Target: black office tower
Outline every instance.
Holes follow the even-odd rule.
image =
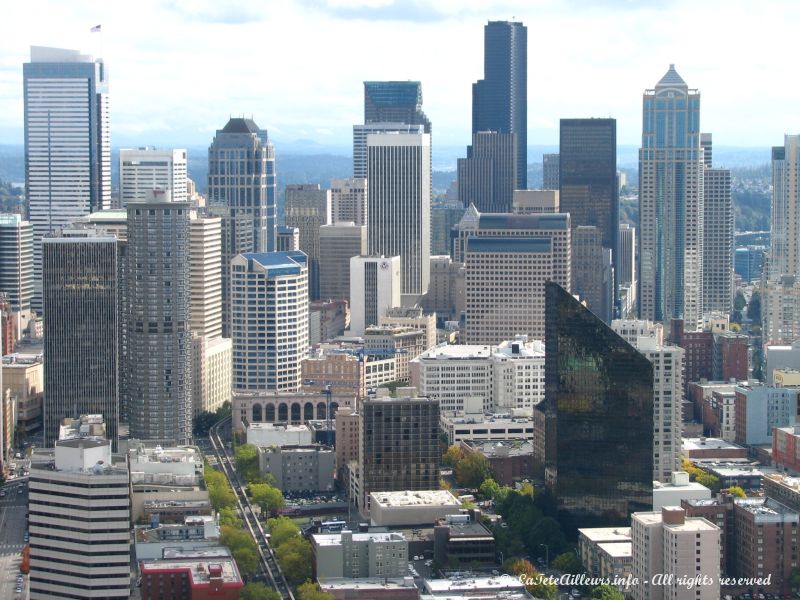
[[[473,84],[473,113],[472,134],[487,131],[516,134],[517,150],[517,170],[516,189],[527,189],[527,28],[520,22],[490,21],[485,27],[484,48],[484,78]]]
[[[545,445],[545,473],[547,488],[556,501],[562,522],[578,527],[626,525],[632,512],[650,510],[652,505],[653,459],[653,372],[651,363],[564,289],[553,282],[546,282],[545,408],[546,420]]]

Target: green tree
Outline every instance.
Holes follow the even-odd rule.
[[[797,590],[800,586],[800,569],[797,568],[793,568],[791,574],[789,581],[790,586],[793,590]]]
[[[442,457],[442,465],[449,467],[454,468],[459,460],[465,457],[466,453],[460,445],[450,445]]]
[[[255,549],[242,547],[231,552],[231,553],[242,576],[246,578],[250,578],[257,573],[259,560],[257,552]]]
[[[298,594],[298,600],[333,600],[334,596],[326,592],[321,591],[314,582],[308,581],[298,586],[297,590]]]
[[[596,586],[591,592],[589,597],[593,600],[625,600],[625,596],[617,589],[609,584],[603,584]]]
[[[527,496],[533,498],[535,494],[535,490],[533,484],[525,480],[520,486],[519,491],[518,489],[520,495]]]
[[[552,560],[552,566],[557,570],[563,573],[576,574],[585,572],[585,570],[581,562],[578,558],[575,553],[570,551],[571,552],[565,552],[558,555]]]
[[[272,544],[275,548],[279,547],[288,540],[300,534],[300,529],[289,517],[283,517],[272,518],[268,520],[268,526]]]
[[[727,492],[732,496],[736,498],[746,498],[746,494],[743,488],[739,486],[734,486],[727,488]]]
[[[220,509],[219,514],[219,519],[220,525],[226,525],[237,528],[243,527],[243,522],[238,516],[236,509],[231,507],[225,507]]]
[[[752,321],[761,323],[761,295],[759,291],[754,291],[751,296],[750,302],[748,304],[746,314],[748,318]]]
[[[248,488],[252,501],[261,507],[262,513],[267,514],[272,511],[284,507],[284,499],[280,490],[268,484],[262,483],[250,483]]]
[[[716,476],[712,474],[700,471],[702,472],[696,475],[696,481],[702,485],[710,489],[714,493],[718,492],[721,487],[721,480]]]
[[[239,595],[240,600],[281,600],[281,595],[264,584],[259,582],[250,582],[243,587]]]
[[[559,523],[554,519],[550,517],[544,517],[537,522],[524,538],[527,547],[530,553],[542,557],[555,556],[563,552],[566,546],[566,540]]]
[[[507,561],[503,568],[508,572],[513,575],[519,576],[527,591],[537,598],[549,600],[553,600],[557,597],[558,591],[556,584],[551,582],[540,574],[538,570],[528,561],[523,559],[518,559]]]
[[[236,504],[236,499],[232,489],[224,474],[214,469],[206,464],[204,468],[204,479],[211,503],[216,511],[220,511],[225,508],[233,508]]]
[[[738,290],[735,297],[734,303],[734,307],[735,311],[740,311],[746,307],[747,303],[745,297],[742,291]]]
[[[455,466],[454,472],[456,479],[461,486],[469,488],[478,488],[486,479],[491,478],[493,474],[490,462],[484,455],[478,452],[473,452],[458,461]]]
[[[480,485],[478,491],[481,496],[486,499],[494,499],[500,490],[500,486],[495,480],[491,478],[486,478]]]
[[[282,570],[288,582],[293,585],[299,585],[311,577],[312,550],[310,542],[299,536],[285,541],[282,545],[276,549],[276,554]]]
[[[259,467],[258,452],[257,447],[251,444],[244,444],[237,447],[235,451],[235,457],[237,469],[242,478],[248,482],[256,481],[261,475]]]

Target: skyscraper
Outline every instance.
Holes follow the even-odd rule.
[[[617,283],[619,300],[620,314],[623,318],[627,318],[636,312],[637,288],[636,249],[636,228],[626,223],[620,224],[619,237],[619,260],[618,272],[614,272]]]
[[[603,246],[602,233],[599,227],[593,226],[578,226],[572,230],[572,293],[578,295],[580,299],[586,302],[589,309],[607,323],[612,319],[614,305],[614,272],[611,262],[611,251]]]
[[[320,298],[319,284],[320,280],[320,227],[332,223],[332,209],[331,190],[321,189],[319,184],[291,184],[286,186],[285,193],[285,226],[299,229],[299,249],[306,254],[308,261],[308,282],[309,296],[312,301]]]
[[[733,263],[735,236],[734,238],[734,210],[731,191],[731,172],[727,169],[716,169],[707,167],[704,172],[704,230],[703,253],[703,313],[716,312],[727,314],[732,310],[734,294],[734,272]]]
[[[422,110],[422,96],[421,83],[417,81],[364,81],[364,124],[389,122],[402,123],[409,125],[423,125],[425,133],[431,134],[431,123]]]
[[[127,328],[127,348],[126,367],[130,396],[129,419],[131,437],[171,445],[188,443],[191,438],[192,405],[189,252],[190,237],[189,206],[187,202],[170,202],[166,192],[155,191],[144,202],[128,202],[128,231],[127,300],[130,306]]]
[[[402,274],[401,259],[398,255],[393,257],[375,256],[355,256],[350,259],[350,268],[351,334],[362,336],[366,327],[373,325],[378,325],[381,317],[385,316],[389,308],[401,306],[401,296]]]
[[[800,184],[798,180],[800,173],[800,135],[784,135],[784,146],[772,147],[772,187],[773,191],[771,209],[771,249],[769,269],[770,279],[777,279],[783,275],[800,275]]]
[[[350,300],[350,264],[351,258],[364,255],[367,251],[367,229],[365,225],[359,226],[352,223],[340,222],[320,227],[320,257],[319,261],[320,281],[320,298],[324,300],[329,299],[343,299]]]
[[[13,311],[25,311],[30,309],[33,290],[33,229],[31,223],[23,219],[21,215],[15,214],[0,214],[0,292],[4,293]]]
[[[413,134],[388,133],[368,135],[368,214],[369,254],[402,257],[402,294],[421,296],[426,293],[429,286],[431,177],[431,147],[429,134]]]
[[[520,22],[490,21],[484,28],[484,78],[473,84],[472,119],[472,133],[491,131],[509,134],[516,134],[517,157],[516,189],[525,189],[527,185],[527,28]]]
[[[211,214],[222,218],[222,245],[223,335],[230,338],[230,263],[233,257],[240,253],[274,251],[276,242],[276,185],[275,152],[266,130],[259,129],[253,119],[231,118],[224,128],[218,131],[209,149],[208,206]]]
[[[353,125],[353,178],[357,181],[362,179],[366,181],[368,174],[368,159],[367,140],[368,136],[374,134],[395,133],[421,134],[425,133],[425,129],[424,125],[410,125],[405,123],[393,122],[374,122],[376,123],[359,124]]]
[[[59,436],[59,426],[62,419],[87,414],[103,414],[109,438],[116,449],[119,420],[119,332],[118,243],[116,237],[96,236],[90,228],[84,232],[71,230],[69,236],[45,237],[42,241],[43,276],[42,287],[43,304],[47,317],[44,322],[44,381],[47,392],[44,403],[44,445],[51,448]]]
[[[560,158],[558,153],[547,153],[543,155],[543,188],[547,190],[558,190],[560,187],[560,180],[559,167]]]
[[[23,65],[25,144],[25,185],[29,208],[29,216],[34,232],[34,272],[36,309],[40,306],[41,258],[41,238],[91,212],[110,207],[111,197],[110,138],[108,107],[108,78],[103,61],[73,50],[32,46],[30,62]]]
[[[232,302],[233,386],[236,391],[298,391],[301,384],[301,362],[308,352],[309,342],[308,289],[308,270],[306,254],[298,251],[288,252],[249,253],[237,255],[232,262]],[[264,323],[276,324],[265,327]]]
[[[136,149],[120,149],[119,156],[120,190],[119,207],[125,207],[127,202],[135,200],[142,201],[147,197],[147,192],[153,189],[169,190],[174,201],[184,202],[188,200],[187,153],[185,149],[176,149],[160,150],[153,148],[144,147]]]
[[[597,228],[600,235],[600,247],[611,250],[614,272],[618,269],[619,204],[616,163],[616,119],[560,119],[560,164],[559,168],[560,188],[559,198],[561,211],[570,213],[572,227],[592,226]],[[602,270],[587,269],[587,275],[594,274],[596,280],[590,285],[597,288],[601,287]],[[607,309],[590,303],[590,308],[597,313]],[[612,289],[612,298],[616,298],[616,291]],[[573,273],[577,269],[573,260]],[[596,253],[603,254],[599,248]],[[589,256],[591,260],[600,259]]]
[[[631,513],[652,507],[653,455],[653,367],[647,359],[555,282],[546,282],[545,410],[546,420],[545,451],[546,483],[560,510],[571,516],[578,527],[601,522],[606,526],[627,523]]]
[[[465,208],[473,203],[480,212],[511,212],[513,195],[517,180],[518,163],[516,159],[517,147],[515,134],[482,131],[472,134],[472,145],[467,147],[467,159],[458,159],[458,191],[459,201]]]
[[[674,318],[683,318],[690,330],[700,323],[703,305],[703,187],[704,157],[700,144],[700,92],[689,87],[670,64],[669,70],[653,89],[645,91],[643,98],[643,129],[640,153],[640,232],[640,316],[647,320],[667,322]]]
[[[200,335],[210,338],[222,337],[222,299],[223,293],[221,281],[221,222],[220,218],[202,216],[191,210],[189,228],[189,253],[190,309],[190,329]]]
[[[367,203],[367,194],[368,184],[365,173],[363,178],[335,179],[331,180],[332,223],[351,222],[357,225],[366,225],[368,212]],[[364,145],[364,171],[366,171],[366,139]]]

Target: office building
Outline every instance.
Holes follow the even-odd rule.
[[[228,548],[220,546],[213,546],[179,550],[173,547],[164,550],[163,558],[140,561],[142,600],[159,600],[163,598],[212,598],[220,600],[238,600],[245,585],[235,560],[231,557]]]
[[[464,287],[466,270],[462,262],[454,262],[449,255],[431,256],[430,277],[430,283],[428,292],[422,299],[420,304],[426,311],[434,313],[444,321],[456,321],[464,310]]]
[[[466,208],[472,203],[480,212],[511,212],[513,194],[518,179],[516,171],[518,167],[516,134],[493,131],[473,132],[471,145],[467,147],[467,158],[458,160],[457,167],[458,191],[459,203]]]
[[[534,189],[530,190],[514,190],[512,198],[512,206],[510,212],[517,214],[527,214],[556,213],[560,212],[560,206],[559,193],[558,189]]]
[[[699,325],[702,316],[704,219],[703,194],[704,163],[700,145],[700,92],[687,86],[671,64],[669,70],[656,85],[654,89],[646,90],[643,97],[643,128],[639,170],[640,174],[640,257],[639,301],[641,318],[667,323],[674,318],[682,318],[690,331]]]
[[[626,224],[620,224],[618,245],[619,251],[618,271],[615,271],[615,279],[618,285],[619,309],[621,318],[632,318],[636,311],[638,282],[637,273],[636,250],[637,246],[636,235],[636,228]]]
[[[94,236],[89,230],[86,237],[45,237],[42,241],[43,277],[42,288],[43,306],[48,312],[44,324],[44,387],[46,391],[44,407],[44,446],[50,448],[58,437],[59,424],[64,417],[77,417],[82,414],[102,414],[107,423],[109,439],[116,450],[119,419],[119,325],[120,303],[118,279],[119,265],[118,243],[115,237]]]
[[[663,326],[647,321],[614,320],[611,324],[612,330],[634,347],[653,364],[653,426],[653,480],[664,483],[670,481],[672,472],[680,469],[681,453],[681,437],[684,351],[680,347],[663,344]]]
[[[222,335],[222,299],[223,295],[221,273],[221,218],[199,216],[193,210],[190,214],[189,235],[190,329],[202,336],[217,338]]]
[[[664,483],[658,481],[654,481],[653,499],[653,510],[657,511],[666,506],[679,506],[683,501],[696,500],[711,500],[711,490],[696,481],[690,481],[689,473],[684,471],[673,471],[669,481]]]
[[[736,248],[734,256],[734,269],[735,275],[741,277],[743,282],[748,283],[760,280],[763,272],[767,249],[763,246],[748,246]]]
[[[312,345],[333,339],[343,334],[350,324],[350,312],[348,306],[348,300],[342,299],[328,299],[309,303],[309,338]]]
[[[429,134],[412,134],[389,133],[368,135],[368,173],[369,253],[373,255],[399,256],[401,261],[402,294],[421,296],[427,292],[429,283],[431,174],[431,147]]]
[[[31,354],[11,353],[2,357],[2,375],[0,379],[2,386],[4,399],[9,399],[9,421],[5,438],[10,445],[16,426],[27,434],[41,428],[42,422],[44,391],[44,369],[43,356],[39,354]]]
[[[560,190],[560,158],[558,153],[545,153],[543,156],[543,189],[548,190]]]
[[[639,583],[630,590],[635,600],[715,600],[720,597],[720,528],[702,517],[687,517],[683,507],[663,507],[660,512],[641,512],[634,514],[631,523],[632,556],[633,562],[632,574]]]
[[[295,227],[288,227],[280,225],[276,227],[276,251],[281,252],[298,251],[300,250],[299,229]]]
[[[333,491],[334,483],[335,457],[333,448],[319,445],[295,445],[279,446],[259,447],[258,459],[260,472],[271,475],[274,479],[274,485],[283,492],[298,492],[302,493],[317,492],[329,493]]]
[[[136,149],[119,149],[119,169],[120,183],[118,208],[124,208],[129,201],[144,201],[149,191],[156,189],[168,191],[175,202],[188,202],[187,153],[185,149],[160,150],[153,148],[144,147]]]
[[[356,501],[362,515],[369,515],[369,495],[374,492],[414,490],[439,490],[439,401],[426,398],[396,397],[398,398],[379,397],[364,399],[359,410],[360,418],[360,447],[359,456],[360,496]]]
[[[230,262],[237,254],[252,252],[260,253],[274,251],[276,247],[276,181],[275,150],[265,130],[260,129],[252,119],[231,118],[224,128],[218,131],[209,149],[208,196],[207,206],[211,215],[222,217],[222,242],[223,336],[230,337]]]
[[[784,427],[795,424],[798,402],[798,389],[770,387],[758,382],[740,383],[735,389],[735,443],[742,445],[771,445],[773,441],[773,429],[777,427]]]
[[[733,307],[734,287],[733,283],[734,273],[733,257],[734,253],[734,212],[731,191],[731,170],[706,168],[704,172],[704,229],[703,252],[703,313],[715,312],[730,313]]]
[[[573,228],[571,241],[572,249],[572,293],[578,296],[581,300],[586,302],[588,308],[604,321],[609,323],[613,313],[614,303],[614,273],[611,250],[603,246],[602,232],[599,227],[593,226],[578,226]]]
[[[321,189],[319,184],[293,184],[286,186],[285,195],[285,226],[299,229],[299,249],[306,254],[309,274],[309,294],[310,300],[320,299],[319,285],[320,275],[320,227],[332,223],[331,190]]]
[[[94,211],[111,208],[111,158],[107,70],[103,61],[73,50],[32,46],[30,62],[23,64],[25,150],[25,185],[29,218],[33,228],[33,254],[35,309],[41,306],[41,238]]]
[[[516,181],[514,189],[527,189],[527,27],[518,22],[491,21],[484,27],[484,77],[472,85],[472,134],[487,131],[516,135],[517,157]]]
[[[392,307],[387,310],[386,314],[380,317],[378,325],[385,327],[401,327],[421,330],[424,334],[423,338],[424,350],[428,350],[436,345],[437,341],[437,330],[436,323],[437,319],[435,313],[426,313],[421,307]]]
[[[364,193],[368,195],[369,182],[367,181],[368,173],[368,136],[375,134],[395,133],[416,134],[426,133],[424,124],[414,125],[399,122],[375,122],[363,124],[357,124],[353,126],[353,181],[366,181]],[[364,217],[368,223],[368,207]]]
[[[800,199],[800,188],[798,182],[798,173],[800,173],[800,135],[784,135],[784,146],[772,147],[772,190],[770,243],[771,247],[769,266],[769,278],[775,279],[785,275],[800,275],[800,218],[798,214]]]
[[[567,513],[579,527],[601,522],[606,526],[625,524],[631,513],[651,506],[653,474],[653,367],[649,360],[623,340],[564,289],[552,282],[546,282],[545,410],[546,422],[546,483],[556,500],[558,509]]]
[[[153,440],[165,445],[187,444],[192,436],[192,360],[190,318],[191,295],[190,282],[190,208],[187,202],[171,202],[164,191],[152,192],[145,202],[128,202],[128,251],[126,291],[130,308],[127,323],[127,352],[125,368],[130,397],[129,417],[131,437],[142,440]]]
[[[773,464],[778,468],[790,470],[795,473],[800,472],[800,442],[800,427],[793,424],[785,427],[775,427],[773,430],[772,453]]]
[[[614,270],[618,269],[619,203],[617,182],[616,145],[616,119],[560,119],[560,162],[559,173],[560,181],[559,194],[560,210],[570,214],[572,227],[592,226],[598,229],[601,247],[611,251]],[[590,302],[590,309],[597,312]]]
[[[332,223],[351,222],[359,226],[366,225],[368,220],[368,199],[367,194],[368,184],[365,174],[362,178],[332,179],[330,186],[332,209]],[[363,170],[366,171],[366,138],[364,138],[363,151]]]
[[[389,308],[401,306],[401,288],[402,284],[401,269],[401,258],[397,256],[390,257],[378,256],[359,256],[350,259],[350,295],[351,305],[350,330],[353,335],[363,335],[365,328],[371,325],[377,325],[381,316],[385,315]]]
[[[466,268],[465,295],[465,343],[470,344],[494,344],[523,334],[533,339],[543,339],[545,329],[545,283],[556,278],[553,240],[545,237],[471,237],[466,240],[465,264]]]
[[[315,578],[344,577],[354,579],[369,577],[405,577],[408,572],[408,542],[403,534],[398,532],[355,533],[349,530],[345,530],[338,533],[320,534],[312,534],[311,539],[313,558],[313,573]]]
[[[319,298],[324,299],[341,299],[350,300],[350,263],[352,258],[362,256],[367,253],[368,242],[367,227],[350,222],[339,221],[333,224],[320,226],[319,231],[319,258],[318,262],[319,276]]]
[[[325,351],[321,349],[316,349],[302,362],[302,371],[303,387],[305,391],[320,391],[330,387],[332,394],[351,394],[355,396],[362,397],[366,395],[366,362],[363,357],[341,351]]]
[[[234,391],[275,391],[296,392],[301,384],[301,363],[309,348],[308,319],[308,268],[306,255],[301,252],[248,253],[237,256],[232,262],[232,299],[233,381]]]
[[[420,125],[424,127],[424,132],[431,134],[431,123],[422,110],[422,96],[421,83],[417,81],[364,81],[364,124],[394,122],[410,125]]]
[[[0,214],[0,293],[4,294],[13,312],[30,311],[33,290],[33,228],[31,223],[23,219],[21,215],[15,214]]]
[[[421,395],[438,399],[442,414],[456,414],[512,411],[530,414],[534,406],[544,399],[544,343],[521,336],[495,346],[458,344],[454,345],[442,344],[413,359],[410,364],[411,382]]]
[[[461,509],[461,504],[456,496],[448,490],[437,489],[412,491],[407,490],[387,492],[374,492],[370,498],[371,514],[370,522],[374,525],[380,527],[400,527],[426,525],[427,527],[450,514],[458,514]]]
[[[453,233],[453,261],[465,262],[465,245],[467,239],[475,237],[501,237],[505,238],[526,237],[546,238],[552,241],[554,259],[552,279],[567,290],[571,290],[572,281],[571,270],[571,222],[570,215],[565,213],[519,215],[504,213],[480,213],[473,207],[469,207]]]
[[[194,417],[203,412],[214,412],[232,399],[232,340],[227,338],[192,335],[192,411]]]
[[[427,336],[425,330],[407,326],[380,325],[367,327],[364,332],[364,350],[367,355],[386,358],[395,357],[395,380],[409,381],[409,362],[418,356],[427,349]]]
[[[774,278],[770,277],[765,284],[762,296],[762,337],[765,343],[782,345],[791,344],[796,341],[800,340],[800,279],[795,275],[781,275]],[[770,273],[774,272],[770,265]]]
[[[125,461],[112,456],[110,441],[102,439],[77,439],[55,441],[54,454],[44,456],[45,460],[32,462],[29,479],[30,595],[31,600],[45,600],[75,598],[129,598],[131,586],[131,543],[130,538],[131,506],[128,469]]]

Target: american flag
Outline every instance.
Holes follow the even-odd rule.
[[[90,32],[101,32],[101,25],[98,24],[90,29]]]

